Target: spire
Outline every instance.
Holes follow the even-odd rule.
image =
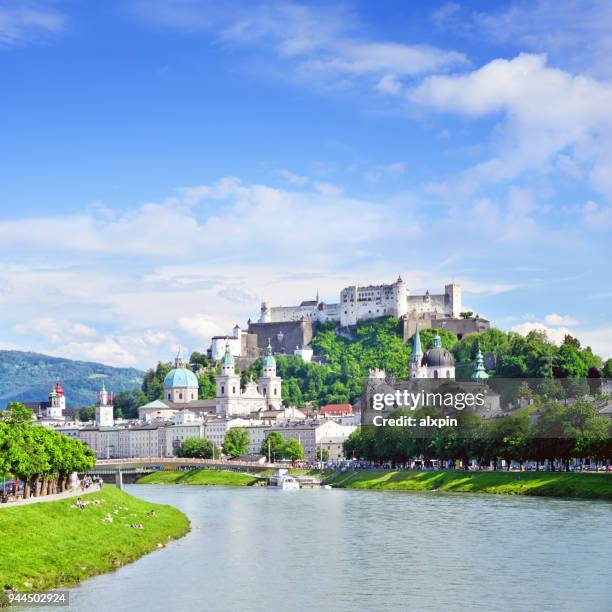
[[[488,379],[488,375],[485,368],[483,355],[479,346],[478,351],[476,356],[475,365],[471,378],[474,380],[479,380]]]
[[[317,304],[320,302],[319,291],[317,288],[316,296],[316,300]]]
[[[229,368],[233,368],[235,364],[234,356],[232,355],[229,342],[226,342],[225,352],[221,360],[221,365]]]
[[[418,321],[417,323],[414,336],[413,337],[412,355],[414,359],[414,357],[423,355],[420,338]]]

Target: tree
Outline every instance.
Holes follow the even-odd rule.
[[[463,319],[468,319],[473,318],[474,314],[473,311],[462,311],[464,312],[460,312],[459,316]]]
[[[608,379],[612,379],[612,358],[606,360],[603,366],[601,373],[602,378]]]
[[[283,453],[286,458],[292,461],[299,461],[304,459],[305,455],[304,450],[300,442],[295,438],[290,438],[285,445]]]
[[[260,453],[272,461],[283,456],[285,445],[285,441],[281,434],[277,432],[270,432],[263,441],[260,449]]]
[[[324,462],[329,460],[329,453],[328,449],[324,448],[321,446],[316,449],[316,458],[318,461],[322,461]]]
[[[17,402],[9,402],[7,408],[2,413],[2,418],[5,423],[16,426],[28,426],[32,424],[33,414],[31,410],[27,409],[23,403]]]
[[[78,417],[79,421],[83,422],[92,421],[95,419],[95,406],[88,406],[81,409],[78,413]]]
[[[238,427],[234,427],[228,431],[224,439],[223,447],[226,454],[232,458],[236,458],[240,456],[248,453],[249,449],[250,438],[246,429]]]
[[[134,419],[138,418],[138,408],[144,405],[148,402],[147,396],[143,393],[141,389],[130,389],[132,390],[122,391],[117,394],[114,399],[114,417],[117,418]]]
[[[197,458],[208,459],[221,456],[220,455],[214,444],[210,441],[206,439],[191,437],[193,438],[188,438],[183,441],[177,451],[177,456],[183,458]]]

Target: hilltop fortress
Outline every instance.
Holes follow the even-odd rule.
[[[459,284],[447,284],[443,294],[430,294],[428,290],[424,295],[412,295],[400,275],[395,283],[363,286],[353,285],[340,290],[340,302],[328,304],[320,301],[318,295],[315,300],[305,301],[296,306],[271,306],[266,302],[262,302],[259,323],[277,323],[293,321],[314,321],[319,322],[338,321],[342,327],[351,326],[366,320],[386,316],[393,316],[400,319],[409,316],[417,318],[425,314],[436,317],[459,318],[461,310],[461,290]]]
[[[259,319],[255,321],[248,320],[248,330],[243,330],[236,325],[232,336],[216,336],[212,338],[210,353],[214,360],[220,360],[228,343],[232,353],[239,361],[240,367],[246,367],[263,352],[270,341],[275,354],[296,354],[308,361],[313,357],[310,343],[320,323],[336,322],[339,328],[348,328],[360,322],[392,315],[402,322],[404,342],[408,342],[413,336],[418,326],[422,329],[430,328],[444,329],[453,333],[460,339],[466,334],[484,331],[489,328],[489,321],[470,312],[462,312],[462,298],[460,285],[453,283],[445,285],[443,293],[412,294],[400,276],[394,283],[362,286],[354,285],[343,288],[340,292],[338,302],[328,303],[321,301],[318,294],[314,300],[306,300],[295,306],[273,306],[266,302],[262,303]]]

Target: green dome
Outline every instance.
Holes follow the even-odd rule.
[[[233,366],[235,365],[235,361],[234,357],[231,352],[229,343],[227,343],[226,346],[225,353],[222,358],[221,361],[221,365],[224,366]]]
[[[266,351],[266,355],[263,360],[263,368],[276,368],[276,362],[273,356],[272,347],[269,341]]]
[[[198,383],[197,378],[193,372],[184,367],[178,367],[171,370],[164,379],[163,385],[164,389],[181,388],[191,388],[198,389]]]

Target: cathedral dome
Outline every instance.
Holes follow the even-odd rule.
[[[423,358],[422,364],[427,366],[440,367],[454,367],[454,359],[451,353],[446,349],[439,347],[434,347],[426,352]]]
[[[163,385],[164,389],[181,388],[191,388],[198,389],[198,383],[197,378],[193,372],[185,367],[178,367],[171,370],[164,379]]]
[[[434,339],[434,347],[428,350],[423,357],[422,364],[426,366],[437,367],[455,367],[454,359],[452,355],[448,350],[443,348],[441,344],[441,339],[439,335],[436,335]]]

